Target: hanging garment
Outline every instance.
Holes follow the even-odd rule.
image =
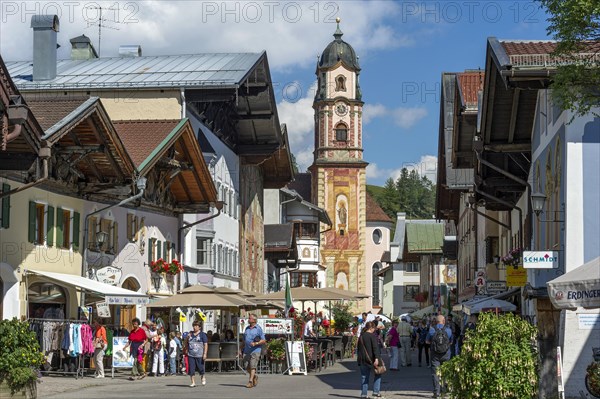
[[[68,354],[73,357],[77,356],[75,352],[76,342],[77,336],[76,329],[77,325],[73,323],[69,325],[69,330],[70,342],[68,350]]]
[[[107,356],[112,356],[113,346],[113,335],[114,337],[113,331],[112,329],[108,329],[107,332],[107,342],[108,340],[107,348],[105,354]]]
[[[70,325],[68,324],[63,324],[62,329],[63,332],[61,344],[61,349],[62,349],[68,352],[70,347],[72,334],[70,332]]]
[[[93,332],[91,326],[88,324],[82,324],[80,327],[80,335],[82,343],[82,354],[93,354],[95,350],[93,342]]]

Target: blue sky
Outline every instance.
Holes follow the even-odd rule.
[[[313,126],[312,101],[316,58],[333,38],[336,17],[340,16],[344,40],[351,43],[359,55],[362,69],[360,78],[364,102],[364,159],[369,162],[368,183],[382,185],[388,177],[395,177],[403,166],[413,167],[433,178],[437,152],[439,108],[439,84],[442,72],[484,68],[486,37],[493,36],[504,39],[546,40],[546,17],[535,1],[356,1],[352,0],[319,2],[307,1],[253,1],[231,2],[212,1],[70,2],[12,2],[6,0],[0,3],[0,52],[5,60],[31,60],[32,33],[29,24],[31,15],[37,13],[57,13],[61,19],[59,58],[69,58],[69,39],[84,33],[97,43],[97,6],[105,6],[101,56],[116,56],[119,44],[141,44],[144,55],[185,54],[203,52],[255,52],[267,50],[281,121],[287,123],[292,148],[302,169],[312,162]]]

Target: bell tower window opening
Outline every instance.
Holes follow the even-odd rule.
[[[345,92],[346,90],[346,78],[342,75],[340,75],[335,78],[336,86],[335,90],[339,92]]]
[[[341,123],[335,126],[335,137],[336,141],[345,142],[348,140],[348,129],[346,125]]]

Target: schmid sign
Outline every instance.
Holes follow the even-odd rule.
[[[554,251],[523,251],[523,267],[527,269],[547,269],[558,268],[558,252]]]

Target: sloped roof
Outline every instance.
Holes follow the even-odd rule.
[[[211,53],[188,55],[178,55],[98,58],[86,60],[58,60],[57,65],[57,74],[56,79],[32,82],[32,61],[15,61],[5,63],[17,86],[22,89],[37,89],[48,88],[55,89],[98,88],[121,88],[128,87],[149,88],[174,87],[233,86],[240,83],[265,53]]]
[[[478,104],[478,95],[479,91],[483,90],[484,76],[484,71],[464,71],[466,72],[456,73],[457,80],[463,106],[474,107],[476,108]]]
[[[264,245],[265,251],[287,250],[291,249],[293,241],[293,223],[287,223],[285,224],[272,224],[264,225]]]
[[[87,97],[71,98],[65,100],[47,99],[39,100],[32,96],[24,95],[25,98],[29,107],[34,114],[41,127],[46,131],[53,126],[66,117],[72,112],[89,99]]]
[[[551,53],[555,50],[557,45],[556,41],[547,40],[541,41],[537,41],[521,40],[511,41],[501,41],[501,43],[508,55],[542,54],[547,54]]]
[[[412,253],[429,254],[442,254],[442,250],[444,233],[444,224],[433,221],[430,223],[406,223],[406,231],[408,248],[408,252]]]
[[[390,223],[393,221],[389,217],[383,210],[371,195],[367,191],[366,196],[366,221],[379,222]]]
[[[295,177],[294,181],[287,184],[287,188],[295,191],[305,200],[311,202],[311,173],[298,173]]]
[[[175,128],[181,121],[179,120],[136,120],[134,121],[115,121],[113,123],[131,158],[138,169],[151,154]]]

